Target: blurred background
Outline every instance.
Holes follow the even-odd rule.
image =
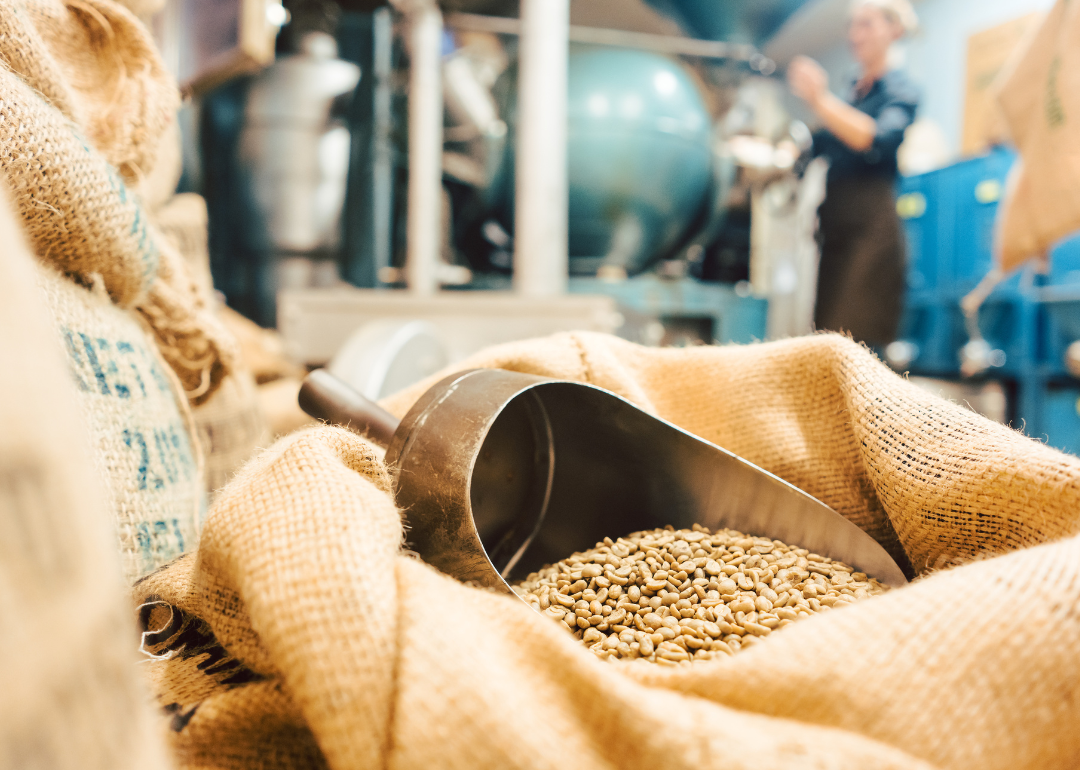
[[[745,343],[813,332],[820,251],[818,212],[831,178],[817,148],[822,117],[788,89],[787,72],[800,55],[820,62],[831,90],[846,100],[859,71],[850,46],[851,0],[397,0],[171,0],[154,21],[154,35],[187,97],[181,118],[185,165],[179,191],[200,193],[208,204],[212,281],[231,308],[277,333],[287,355],[301,367],[328,366],[372,398],[385,396],[487,345],[572,329],[609,332],[648,346]],[[920,24],[890,50],[890,66],[903,70],[919,91],[917,118],[903,133],[894,192],[905,252],[899,322],[889,339],[866,340],[888,364],[928,388],[1067,451],[1080,450],[1080,238],[1054,244],[1049,260],[999,276],[993,272],[997,213],[1017,157],[991,87],[1052,5],[1051,0],[923,0],[912,3]]]

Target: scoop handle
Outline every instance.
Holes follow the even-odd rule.
[[[363,395],[343,380],[323,368],[309,373],[302,384],[298,399],[301,409],[312,417],[344,427],[366,437],[383,448],[388,446],[400,422],[396,417]]]

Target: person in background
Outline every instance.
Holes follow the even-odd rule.
[[[826,197],[819,210],[819,236],[821,251],[814,325],[819,329],[850,332],[853,337],[870,345],[883,346],[895,339],[901,311],[905,284],[904,242],[895,204],[897,153],[907,127],[914,121],[919,98],[918,91],[904,73],[889,66],[891,45],[915,28],[918,20],[908,0],[856,0],[851,9],[848,42],[860,69],[860,77],[850,85],[844,100],[830,92],[826,71],[808,57],[797,57],[788,68],[788,82],[793,93],[807,103],[823,126],[814,136],[814,154],[829,159]]]

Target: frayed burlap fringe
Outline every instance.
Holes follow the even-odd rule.
[[[137,310],[147,321],[162,355],[179,377],[192,404],[197,406],[206,402],[233,369],[237,351],[236,341],[218,319],[211,304],[191,277],[189,268],[171,243],[161,239],[160,257],[157,280],[152,284],[145,299],[138,303]]]

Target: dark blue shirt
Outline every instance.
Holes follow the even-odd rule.
[[[847,97],[848,103],[873,118],[877,124],[877,131],[871,147],[862,152],[853,150],[827,130],[822,129],[814,133],[814,155],[826,157],[830,163],[828,182],[844,179],[872,177],[895,177],[898,173],[897,152],[904,138],[905,129],[914,121],[919,101],[919,91],[905,74],[899,71],[890,71],[874,83],[866,93],[861,95],[856,90],[856,81],[852,82]]]

